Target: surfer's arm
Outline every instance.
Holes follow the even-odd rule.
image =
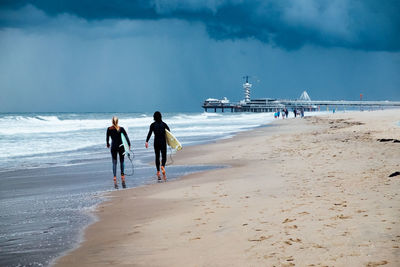
[[[153,124],[151,124],[149,130],[146,140],[146,144],[148,142],[152,134],[153,130]]]
[[[168,131],[170,131],[170,129],[166,123],[165,122],[165,126]]]
[[[151,124],[149,130],[146,140],[145,145],[146,148],[148,148],[148,142],[152,134],[153,130],[153,124]]]
[[[110,133],[109,129],[107,129],[106,139],[106,143],[108,148],[110,147],[109,141]]]

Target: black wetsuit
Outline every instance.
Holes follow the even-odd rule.
[[[150,127],[146,140],[146,142],[148,142],[153,132],[154,132],[154,140],[155,162],[157,170],[158,171],[160,171],[160,151],[162,155],[162,166],[165,166],[166,160],[166,150],[167,146],[166,144],[165,129],[170,130],[167,124],[162,121],[156,121],[150,125]]]
[[[121,146],[122,144],[121,132],[122,133],[124,134],[129,146],[131,145],[127,134],[124,128],[122,127],[121,126],[118,132],[115,127],[113,126],[112,126],[107,129],[106,143],[108,148],[110,146],[109,142],[109,138],[110,136],[112,141],[111,146],[111,151],[113,166],[113,173],[115,177],[116,175],[117,154],[119,154],[120,161],[121,175],[124,175],[124,156],[123,154],[125,151],[123,146]]]

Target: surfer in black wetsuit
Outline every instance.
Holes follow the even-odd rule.
[[[165,134],[165,130],[171,131],[170,130],[167,124],[162,121],[162,116],[160,112],[156,111],[153,116],[155,122],[151,124],[146,140],[145,146],[148,148],[148,142],[153,132],[154,132],[154,144],[155,158],[155,162],[157,170],[157,176],[159,181],[161,181],[160,170],[160,151],[162,156],[161,169],[163,176],[164,181],[166,181],[166,177],[165,166],[167,157],[166,156],[166,151],[167,147]]]
[[[123,127],[118,126],[118,119],[115,115],[112,119],[112,124],[107,130],[107,134],[106,139],[107,147],[110,148],[109,138],[110,136],[112,141],[111,146],[111,151],[113,167],[114,183],[115,188],[118,189],[117,179],[116,178],[117,158],[117,154],[119,154],[121,174],[122,188],[126,188],[125,178],[124,171],[124,157],[123,153],[125,152],[122,142],[121,133],[123,133],[127,141],[130,149],[131,146],[130,141],[126,132]]]

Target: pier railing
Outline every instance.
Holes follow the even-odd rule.
[[[279,102],[281,103],[290,106],[297,106],[295,105],[301,106],[305,105],[307,106],[311,105],[320,106],[355,106],[353,107],[361,106],[365,106],[386,107],[400,107],[400,101],[347,101],[343,100],[339,101],[302,101],[298,100],[290,101],[292,100],[287,101],[283,100]]]

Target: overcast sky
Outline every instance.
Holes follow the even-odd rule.
[[[243,100],[242,77],[248,74],[253,85],[252,97],[297,99],[305,89],[313,100],[358,100],[361,92],[366,100],[400,100],[400,0],[285,0],[274,1],[236,0],[156,0],[150,1],[106,0],[38,0],[34,1],[0,0],[0,112],[39,111],[117,111],[150,112],[155,110],[168,111],[202,111],[201,104],[207,97],[220,98],[226,96],[232,101]]]

